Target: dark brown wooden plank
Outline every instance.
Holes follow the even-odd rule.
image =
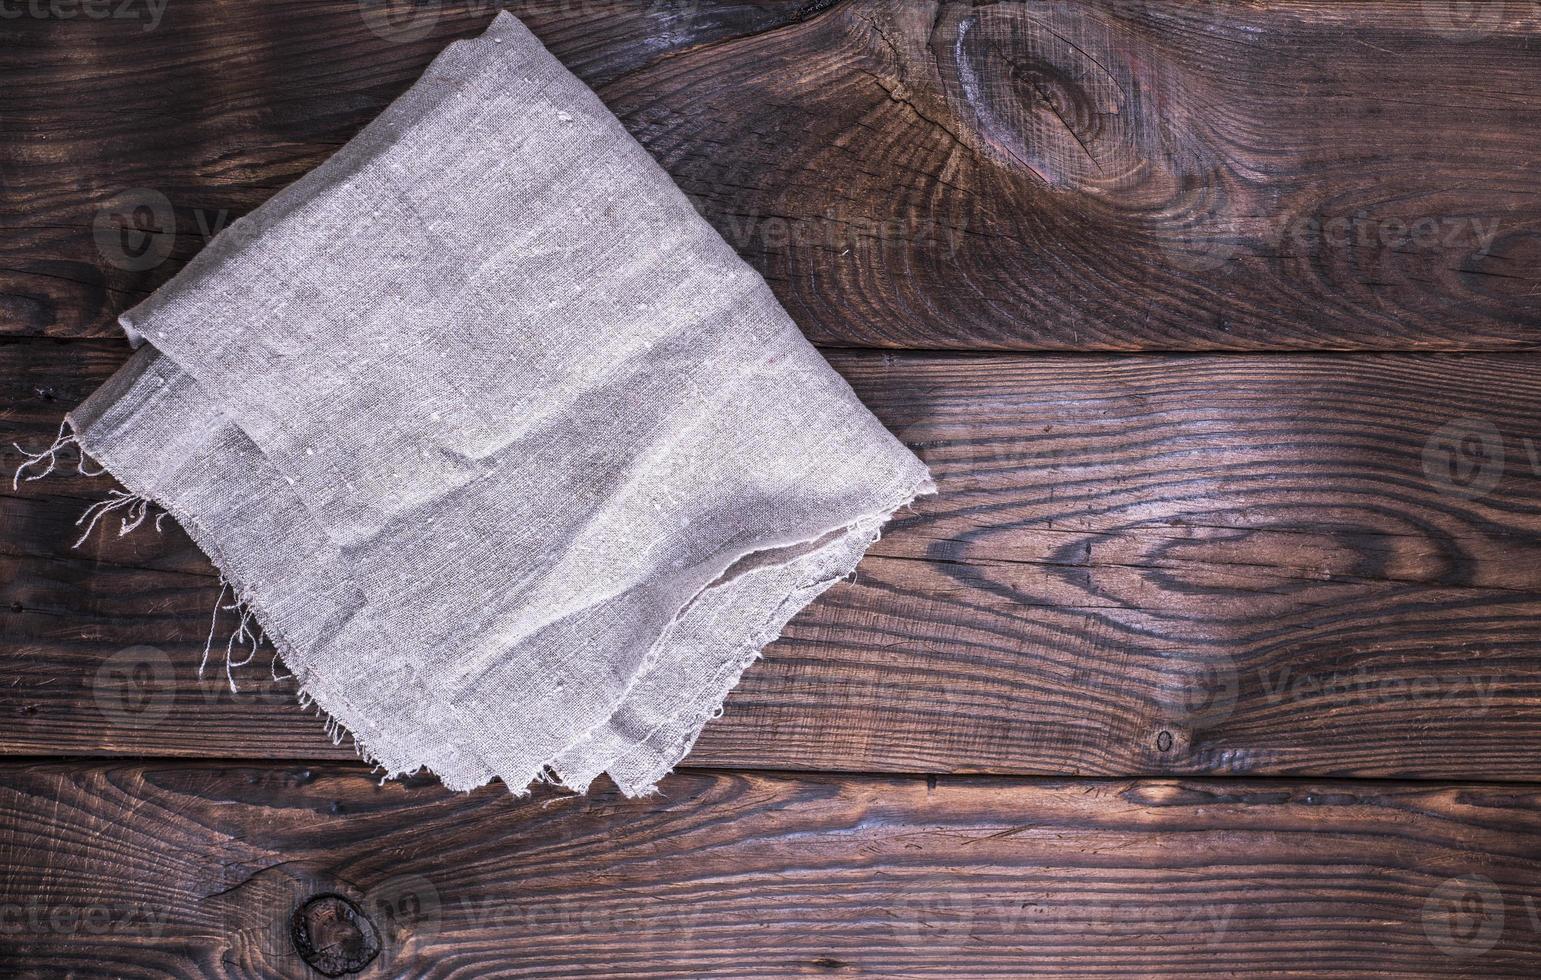
[[[172,3],[150,29],[149,6],[129,3],[140,19],[24,16],[0,22],[0,83],[7,93],[0,153],[0,332],[104,336],[116,314],[165,280],[218,229],[315,165],[406,87],[446,42],[478,31],[499,5],[517,11],[613,108],[774,288],[814,340],[831,345],[1045,349],[1534,349],[1541,325],[1533,298],[1541,272],[1541,203],[1533,162],[1541,156],[1541,13],[1533,4],[1391,0],[1062,0],[979,4],[876,0],[699,3],[694,0],[445,0],[397,22],[366,20],[356,0]],[[119,223],[176,231],[168,260],[139,269],[117,236]]]
[[[1534,114],[1540,110],[1534,5],[1483,4],[1472,31],[1450,29],[1468,5],[1404,2],[1070,0],[978,4],[853,0],[815,21],[653,66],[603,90],[627,123],[772,281],[799,322],[819,341],[836,344],[1074,349],[1471,348],[1534,347],[1541,334],[1529,294],[1539,274]]]
[[[431,59],[451,41],[481,32],[499,8],[514,9],[577,74],[596,85],[683,50],[774,27],[798,17],[806,0],[725,0],[704,5],[693,0],[432,0],[278,0],[167,4],[157,0],[111,0],[103,17],[98,3],[24,1],[0,21],[0,86],[6,93],[0,146],[0,334],[112,335],[116,316],[168,279],[216,233],[325,159],[418,78]]]
[[[650,801],[544,795],[520,803],[496,787],[457,797],[433,785],[379,785],[359,767],[278,768],[191,764],[88,766],[18,764],[0,767],[0,864],[10,897],[0,963],[8,975],[103,974],[164,977],[307,976],[288,933],[292,910],[321,893],[343,896],[373,920],[384,948],[362,976],[1226,976],[1534,976],[1541,968],[1541,796],[1492,786],[1259,782],[1037,782],[675,774]]]
[[[834,362],[878,416],[932,465],[943,491],[897,521],[858,572],[804,613],[746,679],[690,758],[694,764],[802,769],[1080,774],[1221,773],[1541,780],[1541,355],[1021,357],[836,352]],[[12,681],[0,688],[0,752],[141,753],[307,758],[348,754],[328,742],[261,662],[244,671],[241,695],[230,695],[218,670],[195,677],[217,591],[210,566],[179,531],[101,534],[74,552],[76,515],[113,484],[64,472],[0,497],[0,667]],[[0,348],[0,443],[47,444],[61,414],[126,356],[117,343],[29,340]]]

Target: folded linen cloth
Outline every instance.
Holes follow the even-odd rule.
[[[608,110],[511,15],[500,13],[483,37],[450,45],[413,88],[330,160],[222,234],[177,277],[120,321],[139,352],[69,418],[78,442],[130,490],[172,512],[214,561],[312,699],[391,775],[427,768],[461,790],[501,777],[516,792],[543,778],[583,790],[605,772],[630,796],[646,792],[684,755],[746,667],[799,609],[852,570],[891,513],[933,488],[926,467],[883,428],[798,331],[760,278],[733,253]]]

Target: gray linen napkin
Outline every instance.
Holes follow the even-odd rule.
[[[79,443],[130,490],[170,511],[214,560],[312,700],[390,775],[427,768],[462,790],[500,776],[516,792],[541,778],[583,789],[605,772],[630,796],[646,792],[685,754],[743,671],[800,608],[851,571],[890,514],[933,487],[926,468],[879,424],[794,326],[761,279],[736,256],[593,94],[505,12],[481,38],[452,44],[409,92],[323,165],[222,234],[177,277],[121,320],[138,353],[69,419]]]

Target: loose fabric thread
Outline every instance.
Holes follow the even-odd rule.
[[[222,614],[237,620],[225,643],[228,681],[268,637],[335,739],[346,728],[364,756],[390,776],[429,768],[455,790],[501,778],[516,794],[544,780],[582,789],[606,772],[627,795],[648,794],[688,750],[743,671],[800,608],[853,571],[877,528],[918,495],[935,492],[926,467],[873,417],[791,321],[766,284],[711,227],[612,113],[509,13],[499,13],[483,38],[454,42],[407,93],[326,162],[257,210],[246,223],[262,232],[221,239],[120,322],[139,351],[71,417],[76,441],[129,489],[92,510],[85,526],[117,513],[122,534],[146,523],[150,499],[166,506],[225,576],[203,661],[214,657]],[[50,466],[47,453],[28,456],[29,474]]]
[[[225,670],[230,690],[234,693],[240,691],[233,671],[249,664],[260,648],[262,636],[251,609],[238,599],[228,605],[224,600],[231,592],[230,582],[220,575],[221,590],[216,600],[209,632],[197,674],[202,677],[213,648],[220,612],[224,610],[236,612],[239,620],[226,643]],[[72,551],[83,545],[103,519],[115,511],[123,514],[117,537],[123,538],[145,524],[155,503],[146,496],[121,489],[109,490],[106,497],[89,505],[75,523],[77,527],[84,525],[84,530],[72,546]],[[26,458],[13,472],[13,490],[21,483],[40,480],[56,471],[59,451],[77,443],[75,436],[68,432],[68,420],[61,423],[58,437],[47,449],[34,453],[13,442],[13,446]],[[104,476],[106,468],[90,471],[86,467],[86,455],[81,452],[76,472],[88,477]],[[269,671],[274,681],[287,679],[293,675],[279,676],[277,672],[278,651],[274,649]],[[170,513],[163,510],[153,516],[152,524],[157,533],[163,533],[163,523]],[[42,472],[22,479],[22,474],[29,468],[47,460],[47,464]],[[245,660],[235,661],[234,652],[237,643],[248,650]]]

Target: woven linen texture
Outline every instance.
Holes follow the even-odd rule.
[[[212,558],[313,701],[391,775],[427,768],[460,790],[500,778],[518,793],[540,778],[582,790],[605,772],[630,796],[647,792],[682,758],[747,666],[800,608],[852,570],[893,511],[933,488],[926,468],[874,418],[796,328],[760,278],[737,257],[592,92],[506,12],[480,38],[453,43],[407,93],[330,160],[223,233],[176,278],[121,319],[136,355],[68,419],[81,446],[129,489],[169,510]]]

